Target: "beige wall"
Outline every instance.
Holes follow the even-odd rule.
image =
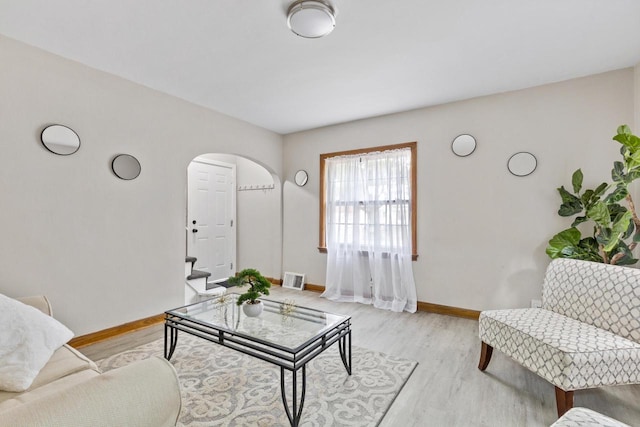
[[[159,313],[183,303],[184,282],[186,187],[186,166],[198,154],[214,152],[238,154],[256,160],[278,175],[282,175],[282,136],[44,52],[4,37],[0,37],[0,255],[0,292],[12,296],[46,293],[52,301],[55,315],[79,335]],[[82,141],[81,149],[73,156],[55,156],[39,144],[39,134],[44,126],[52,123],[66,124],[78,133]],[[133,181],[121,181],[109,169],[110,160],[118,153],[128,153],[138,157],[142,166],[141,176]],[[280,218],[267,219],[279,228]]]
[[[635,124],[632,130],[635,135],[640,135],[640,63],[634,67],[634,96],[635,118]]]
[[[252,260],[249,250],[238,254],[243,267],[256,265],[279,278],[281,254],[283,270],[306,273],[308,282],[324,284],[325,256],[317,252],[318,198],[318,155],[326,152],[418,140],[419,171],[418,248],[421,257],[414,264],[419,300],[473,309],[522,306],[539,297],[540,281],[548,260],[543,250],[550,236],[569,224],[556,215],[559,199],[554,188],[569,184],[571,172],[581,166],[590,186],[607,179],[618,148],[610,139],[619,124],[633,122],[640,123],[640,67],[534,88],[288,135],[284,139],[276,134],[50,54],[0,36],[0,224],[0,292],[13,296],[46,293],[51,299],[57,316],[79,335],[159,313],[183,302],[183,259],[185,252],[186,167],[190,160],[202,153],[232,153],[257,161],[277,177],[282,176],[282,196],[258,201],[257,206],[283,205],[283,216],[248,210],[246,221],[261,225],[248,234],[263,246],[274,243],[270,259]],[[39,145],[39,132],[53,122],[71,126],[82,137],[81,151],[69,157],[54,156]],[[134,181],[120,181],[109,171],[109,162],[117,153],[130,153],[142,162],[142,175]],[[538,157],[539,167],[530,177],[516,178],[506,171],[506,161],[512,153],[528,149]],[[480,147],[469,158],[458,158],[451,153],[450,142],[460,132],[475,134]],[[304,188],[293,185],[293,175],[298,168],[309,171],[309,182]],[[239,236],[239,249],[253,244]],[[282,248],[274,232],[282,227]]]
[[[610,140],[618,125],[633,121],[633,69],[626,69],[570,81],[313,130],[285,136],[284,154],[283,219],[283,270],[305,273],[309,283],[325,284],[326,256],[317,252],[319,154],[348,149],[418,141],[418,260],[413,265],[420,301],[474,309],[527,306],[532,298],[539,298],[543,273],[549,261],[544,251],[549,238],[570,223],[556,215],[560,199],[555,189],[561,185],[569,185],[572,172],[579,167],[585,172],[585,184],[594,186],[609,177],[612,161],[618,157],[618,144]],[[519,151],[530,151],[538,157],[538,168],[530,177],[515,177],[506,170],[507,158]],[[452,139],[460,133],[470,133],[478,139],[478,149],[470,156],[462,159],[452,154],[450,146]],[[309,171],[309,183],[301,188],[293,185],[293,175],[298,168]]]

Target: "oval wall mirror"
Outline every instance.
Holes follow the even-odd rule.
[[[69,155],[75,153],[80,148],[80,138],[74,131],[66,126],[57,124],[45,127],[41,134],[41,141],[44,147],[49,151],[55,154],[62,155]]]
[[[467,134],[463,134],[458,136],[453,140],[452,145],[452,151],[458,156],[463,157],[468,156],[474,152],[476,148],[476,139],[471,135]]]
[[[120,178],[124,180],[132,180],[138,177],[141,171],[141,166],[138,160],[134,157],[130,155],[126,154],[120,154],[115,157],[112,162],[112,169],[115,175]]]
[[[532,154],[528,152],[518,152],[511,156],[508,161],[508,169],[513,175],[521,177],[529,175],[536,169],[537,165],[537,161],[536,157]]]
[[[306,171],[302,170],[298,170],[296,173],[294,178],[295,182],[298,186],[305,186],[308,180],[308,175]]]

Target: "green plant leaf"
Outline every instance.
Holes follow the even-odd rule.
[[[572,183],[573,189],[575,194],[579,194],[580,191],[582,187],[583,179],[583,174],[580,168],[573,173],[572,178]]]
[[[631,129],[626,125],[618,128],[618,134],[612,138],[617,141],[633,153],[640,149],[640,138],[639,138],[631,133]]]
[[[571,227],[575,227],[580,224],[585,222],[589,220],[588,219],[586,216],[577,216],[571,225]]]
[[[597,201],[587,212],[587,217],[588,217],[598,224],[604,227],[610,227],[611,221],[609,211],[606,204],[602,201]]]
[[[627,170],[632,170],[639,167],[640,165],[640,150],[636,149],[636,151],[630,151],[623,156],[625,157]]]
[[[631,237],[635,230],[635,224],[632,219],[630,222],[629,220],[629,225],[622,237],[623,240],[627,240],[630,236]]]
[[[621,145],[620,150],[619,150],[621,155],[624,157],[626,157],[628,150],[624,145]]]
[[[570,246],[566,246],[561,252],[560,257],[566,258],[577,259],[599,262],[605,262],[599,253],[599,247],[595,239],[589,237],[579,241],[578,245]]]
[[[595,238],[591,237],[586,237],[588,238],[581,239],[578,245],[581,249],[587,252],[591,252],[596,254],[597,256],[601,258],[599,254],[599,246]]]
[[[625,125],[618,128],[618,133],[612,139],[622,144],[632,152],[634,152],[640,148],[640,140],[637,136],[632,134],[630,128]]]
[[[616,246],[621,242],[622,235],[627,231],[631,217],[631,212],[628,211],[618,215],[611,228],[603,227],[597,237],[597,242],[603,245],[603,250],[608,253],[613,251]]]
[[[637,263],[638,261],[639,260],[625,254],[625,256],[620,259],[617,263],[616,265],[633,265]]]
[[[627,211],[622,214],[618,215],[613,223],[612,228],[612,233],[620,237],[627,232],[628,229],[631,222],[632,217],[632,213],[629,211]]]
[[[595,237],[598,244],[604,246],[608,244],[611,240],[611,237],[612,233],[610,228],[606,227],[602,227],[595,233]]]
[[[562,186],[557,189],[562,199],[562,203],[558,212],[559,215],[564,217],[573,215],[582,212],[583,208],[582,202],[579,198],[574,195],[570,193]]]
[[[619,184],[614,191],[605,197],[604,201],[607,203],[616,203],[621,200],[625,198],[628,194],[628,190],[624,184]]]
[[[600,197],[605,191],[608,187],[607,183],[602,183],[594,190],[589,189],[585,191],[581,197],[581,200],[583,204],[583,209],[587,210],[600,200]]]
[[[638,260],[634,258],[631,250],[624,241],[620,241],[618,244],[609,254],[611,258],[618,254],[622,254],[623,256],[617,260],[616,265],[628,265],[635,264]]]
[[[549,255],[552,259],[556,258],[561,257],[563,249],[570,247],[576,247],[580,241],[581,235],[580,231],[573,227],[569,229],[564,230],[552,237],[552,238],[548,243],[546,250],[547,255]]]
[[[238,286],[249,285],[249,289],[239,296],[236,304],[240,305],[245,301],[256,301],[261,295],[269,295],[269,290],[271,283],[265,278],[261,274],[257,269],[244,269],[228,279],[229,284],[233,286]]]
[[[633,264],[637,261],[629,248],[629,244],[633,247],[640,243],[640,229],[633,221],[633,212],[619,203],[631,203],[629,185],[640,178],[640,137],[633,135],[628,125],[621,125],[613,139],[620,143],[620,153],[623,161],[614,161],[611,173],[612,183],[601,183],[596,189],[584,189],[584,176],[582,170],[578,169],[571,175],[572,193],[563,186],[557,189],[562,199],[558,214],[565,217],[576,215],[570,229],[564,230],[554,236],[549,242],[545,252],[552,258],[562,257],[604,262],[604,257],[621,265]],[[593,236],[582,238],[576,227],[588,221],[593,221]]]
[[[628,209],[625,207],[619,204],[615,203],[611,203],[607,205],[607,207],[610,215],[611,221],[613,221],[621,214],[625,213]]]
[[[626,176],[626,180],[628,184],[634,181],[639,178],[640,178],[640,166],[630,171],[629,171]]]
[[[617,129],[617,134],[620,134],[631,135],[631,131],[628,125],[624,124],[625,125],[620,125]]]
[[[608,186],[608,184],[603,182],[594,190],[594,195],[598,196],[602,195],[607,188]]]
[[[587,207],[590,205],[590,202],[594,195],[594,190],[589,189],[585,190],[585,191],[580,198],[584,206]]]
[[[611,176],[613,181],[616,182],[625,182],[624,168],[624,164],[623,163],[619,161],[615,161],[614,164],[614,168],[612,169]]]

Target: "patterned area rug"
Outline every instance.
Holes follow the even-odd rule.
[[[289,426],[281,397],[279,367],[258,359],[180,332],[176,350],[171,360],[179,375],[182,390],[183,406],[178,425],[187,427],[233,426]],[[341,361],[337,344],[327,350],[307,365],[307,390],[301,421],[301,426],[377,426],[417,365],[415,362],[356,347],[352,347],[352,376],[348,375]],[[163,357],[163,340],[161,339],[99,361],[98,365],[104,372],[154,355]]]

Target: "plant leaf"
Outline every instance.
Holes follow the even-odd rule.
[[[597,243],[593,238],[589,237],[580,241],[579,246],[580,251],[576,255],[580,258],[575,258],[585,260],[597,262],[605,262],[599,252],[599,247]]]
[[[632,236],[632,235],[635,230],[635,224],[632,219],[630,222],[629,220],[629,225],[622,237],[623,240],[627,240],[628,238]]]
[[[640,148],[640,140],[637,136],[632,134],[629,127],[625,125],[618,127],[618,133],[612,139],[622,144],[626,147],[632,152],[634,152]]]
[[[599,245],[604,246],[603,247],[610,244],[612,240],[612,231],[609,227],[604,227],[599,229],[597,234],[595,235],[596,241],[597,241]],[[613,247],[618,242],[614,240],[614,244]]]
[[[611,221],[614,221],[619,215],[624,213],[627,212],[627,208],[619,204],[615,203],[611,203],[607,205],[610,215]]]
[[[636,151],[631,152],[631,151],[624,156],[625,157],[627,169],[630,170],[637,168],[640,164],[640,150],[636,149]]]
[[[570,246],[566,246],[561,252],[559,257],[577,259],[599,262],[604,262],[604,261],[599,252],[599,246],[593,237],[589,237],[579,241],[578,245]]]
[[[608,184],[603,182],[594,190],[594,195],[598,196],[602,195],[607,188],[608,186]]]
[[[628,125],[624,124],[625,125],[620,125],[617,129],[617,134],[620,134],[631,135],[631,131]]]
[[[582,187],[583,179],[583,174],[580,168],[573,173],[572,178],[572,183],[573,189],[575,194],[579,194],[580,191]]]
[[[580,240],[581,236],[581,232],[574,227],[564,230],[560,232],[551,238],[546,249],[546,252],[552,259],[556,258],[561,257],[563,249],[567,247],[573,247],[577,246]]]
[[[583,208],[582,202],[579,198],[574,195],[570,193],[562,186],[557,189],[562,199],[562,203],[558,212],[559,215],[564,217],[573,215],[582,212]]]
[[[623,184],[619,184],[614,191],[605,197],[605,202],[610,203],[616,203],[621,200],[623,199],[629,194],[627,189],[625,185]]]
[[[611,221],[610,214],[606,204],[602,201],[597,201],[587,212],[587,217],[588,217],[598,224],[604,227],[610,227]]]
[[[603,245],[603,250],[608,253],[613,251],[616,246],[621,242],[621,237],[627,230],[632,216],[631,212],[627,211],[617,217],[611,228],[602,228],[600,233],[597,237],[598,242]]]
[[[631,222],[632,217],[632,213],[629,211],[627,211],[622,214],[618,215],[618,216],[613,223],[612,228],[612,233],[619,237],[626,233],[628,229]]]
[[[617,260],[616,265],[628,265],[635,264],[638,260],[634,258],[632,253],[630,249],[624,241],[620,241],[616,247],[610,252],[610,258],[620,253],[624,255],[621,258]]]
[[[624,168],[624,164],[623,163],[619,161],[615,161],[614,164],[614,168],[612,169],[611,176],[613,181],[616,182],[625,182]]]
[[[589,220],[588,219],[586,216],[577,216],[571,225],[571,227],[575,227],[580,224],[585,222]]]
[[[581,201],[582,201],[584,209],[587,210],[600,200],[600,197],[605,191],[608,187],[607,183],[601,183],[595,190],[587,189],[581,197]]]
[[[634,169],[629,171],[627,175],[627,183],[630,183],[634,181],[639,178],[640,178],[640,167]]]

